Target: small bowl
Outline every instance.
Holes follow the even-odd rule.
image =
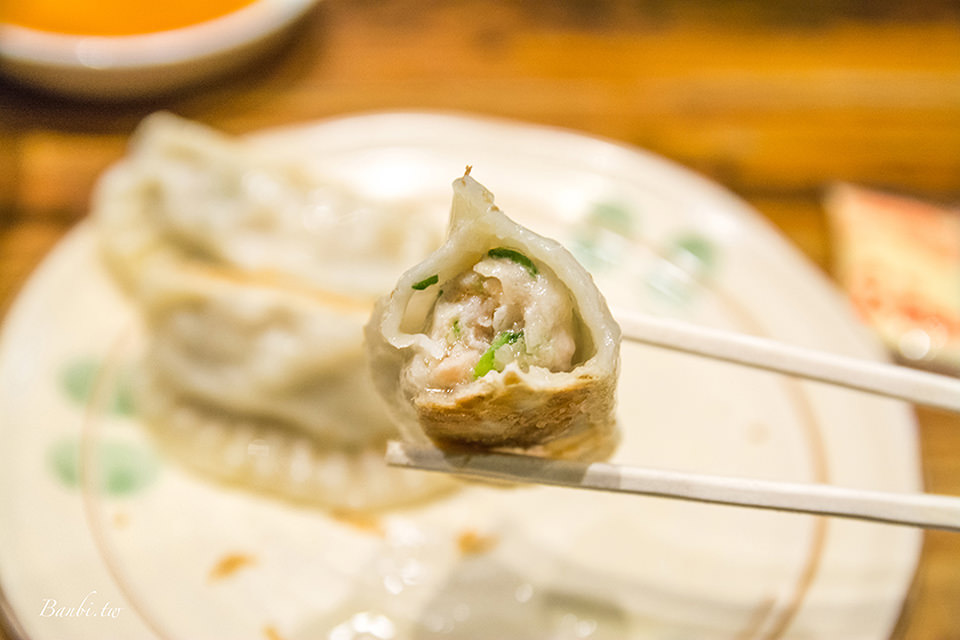
[[[252,61],[280,43],[295,23],[315,4],[317,0],[257,0],[251,4],[221,17],[181,28],[145,34],[118,36],[91,36],[55,33],[0,23],[0,71],[25,83],[47,90],[79,98],[108,100],[147,97],[198,83],[202,80],[240,67]]]

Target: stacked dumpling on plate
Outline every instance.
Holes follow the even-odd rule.
[[[426,213],[375,204],[260,146],[227,136],[169,114],[154,114],[139,127],[128,156],[102,178],[94,198],[94,214],[106,263],[142,313],[147,329],[147,346],[137,377],[137,410],[163,447],[188,466],[227,481],[342,510],[376,509],[422,499],[452,485],[450,479],[386,467],[382,460],[385,441],[396,434],[394,426],[372,384],[364,355],[363,329],[376,299],[391,288],[398,274],[439,245],[442,228]]]

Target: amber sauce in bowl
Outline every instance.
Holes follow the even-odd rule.
[[[0,21],[35,30],[63,34],[98,36],[122,36],[144,34],[181,28],[218,18],[252,4],[253,0],[168,0],[152,3],[133,3],[128,0],[98,0],[94,2],[80,2],[68,0],[31,0],[0,4]]]
[[[0,70],[23,82],[47,90],[88,99],[121,99],[146,96],[198,84],[255,60],[282,39],[296,22],[317,0],[167,0],[151,3],[135,3],[125,0],[26,0],[0,3]]]

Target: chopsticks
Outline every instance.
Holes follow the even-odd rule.
[[[595,462],[589,463],[491,451],[455,451],[404,442],[389,442],[385,460],[390,465],[512,482],[532,483],[680,499],[701,502],[856,519],[960,532],[960,497],[920,493],[902,493],[846,488],[818,483],[797,483],[692,473]],[[822,352],[754,336],[739,334],[667,319],[621,311],[615,314],[626,340],[803,378],[960,413],[960,380],[908,368]]]
[[[862,391],[960,413],[960,379],[921,371],[901,366],[870,361],[813,350],[758,337],[719,330],[674,320],[621,311],[614,313],[626,340],[679,351]]]
[[[426,445],[394,441],[387,444],[386,463],[395,466],[512,482],[531,483],[660,497],[790,512],[830,516],[960,532],[960,498],[933,494],[899,493],[845,488],[815,483],[784,482],[681,472],[595,462],[589,463],[496,452],[467,452],[447,451]]]

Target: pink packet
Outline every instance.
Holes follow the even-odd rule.
[[[835,276],[848,294],[861,318],[876,330],[898,359],[908,364],[943,371],[960,372],[960,211],[842,183],[830,190],[825,203],[830,222]]]

